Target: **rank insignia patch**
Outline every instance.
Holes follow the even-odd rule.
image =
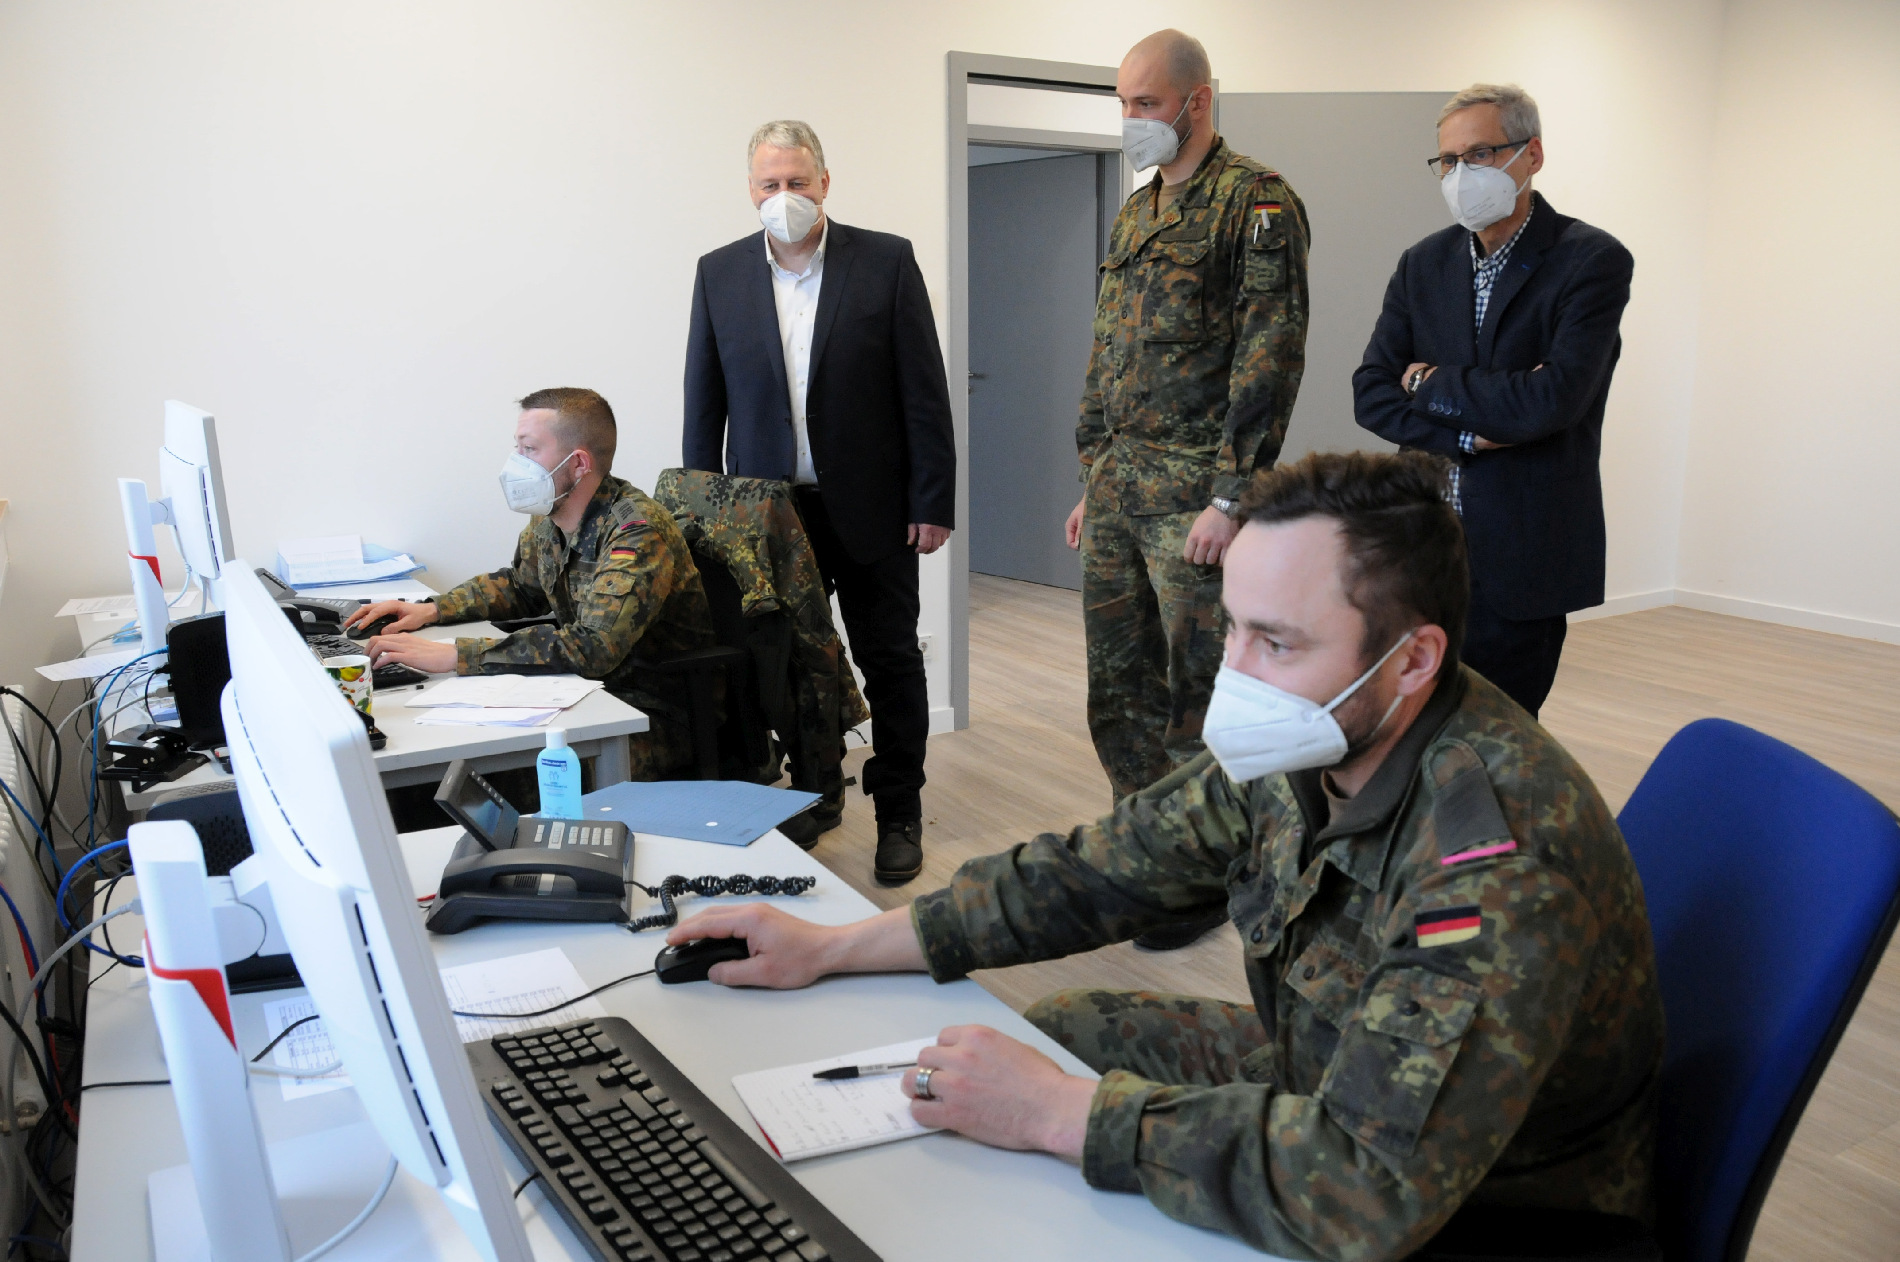
[[[1440,859],[1441,866],[1448,866],[1515,851],[1517,847],[1515,840],[1507,840],[1503,842],[1475,847]]]
[[[1415,927],[1418,945],[1422,948],[1449,945],[1469,940],[1479,935],[1482,923],[1480,909],[1474,905],[1466,905],[1419,913],[1415,917]]]

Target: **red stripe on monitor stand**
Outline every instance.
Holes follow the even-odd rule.
[[[191,984],[210,1013],[234,1048],[236,1043],[225,984],[223,969],[212,968],[169,970],[159,965],[152,955],[148,936],[145,948],[146,968],[151,975],[168,980],[181,980]]]

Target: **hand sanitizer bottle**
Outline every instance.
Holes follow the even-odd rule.
[[[539,814],[546,818],[583,819],[581,796],[581,769],[579,757],[568,744],[564,728],[550,728],[547,733],[547,746],[537,760],[537,771],[540,799]]]

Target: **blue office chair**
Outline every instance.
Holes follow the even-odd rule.
[[[1739,724],[1710,718],[1686,726],[1661,751],[1618,819],[1646,889],[1668,1029],[1662,1076],[1658,1160],[1659,1236],[1669,1262],[1743,1262],[1758,1214],[1785,1148],[1900,919],[1900,824],[1886,807],[1854,783],[1798,750]]]

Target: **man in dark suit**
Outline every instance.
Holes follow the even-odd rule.
[[[757,130],[748,151],[749,189],[765,229],[703,256],[698,262],[685,375],[684,463],[692,468],[789,482],[827,586],[837,594],[852,654],[863,673],[875,754],[862,768],[864,790],[874,798],[878,836],[874,874],[887,884],[909,881],[922,869],[922,789],[929,718],[925,668],[918,640],[918,559],[945,544],[954,524],[956,458],[946,377],[927,292],[908,240],[831,222],[823,210],[830,179],[817,136],[802,122],[779,120]],[[812,836],[837,823],[843,803],[821,803]]]
[[[1353,383],[1358,424],[1403,447],[1439,452],[1455,462],[1450,494],[1467,534],[1473,592],[1462,658],[1536,716],[1555,677],[1570,611],[1600,604],[1604,599],[1605,532],[1598,462],[1606,399],[1620,348],[1619,322],[1629,296],[1633,257],[1614,237],[1555,210],[1530,185],[1544,158],[1536,103],[1520,87],[1478,84],[1454,96],[1441,111],[1434,168],[1458,226],[1431,234],[1405,252],[1388,286],[1383,309]]]

